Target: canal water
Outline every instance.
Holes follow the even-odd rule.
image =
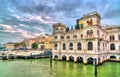
[[[84,65],[81,63],[77,63],[61,61],[53,61],[53,63],[52,67],[50,66],[49,59],[35,59],[37,60],[33,59],[35,60],[10,60],[0,61],[0,77],[94,77],[94,69],[93,65]],[[120,63],[116,62],[107,62],[103,63],[103,65],[99,66],[98,67],[98,76],[96,77],[120,77]]]

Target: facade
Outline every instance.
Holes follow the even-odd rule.
[[[39,47],[38,45],[38,49],[42,50],[47,49],[52,49],[53,47],[52,43],[51,40],[52,42],[52,37],[49,35],[41,35],[41,36],[33,38],[29,38],[24,40],[26,47],[30,49],[32,48],[32,44],[34,43],[38,43]]]
[[[4,43],[4,47],[8,50],[10,50],[14,49],[14,43],[10,42],[5,44]]]
[[[71,30],[67,32],[66,31],[66,25],[61,23],[57,23],[53,24],[53,33],[52,35],[53,39],[53,43],[54,47],[52,53],[53,51],[53,59],[58,58],[58,60],[62,60],[78,62],[83,62],[85,64],[89,63],[93,63],[93,59],[96,58],[97,60],[97,64],[103,63],[105,61],[110,59],[113,60],[120,60],[120,26],[105,26],[107,27],[101,26],[101,16],[96,12],[91,12],[93,13],[86,14],[81,17],[81,18],[77,20],[77,26],[78,24],[80,29],[75,30]]]

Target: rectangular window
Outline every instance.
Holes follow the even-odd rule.
[[[115,39],[114,35],[110,35],[110,41],[114,41]]]
[[[120,40],[120,34],[118,34],[118,40]]]

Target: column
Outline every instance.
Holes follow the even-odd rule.
[[[66,60],[67,61],[69,61],[69,56],[65,56],[67,57]]]
[[[83,62],[85,64],[87,64],[87,59],[88,58],[84,57]]]
[[[74,62],[77,62],[77,57],[74,57]]]
[[[60,62],[62,59],[62,58],[61,54],[59,54],[58,59]]]

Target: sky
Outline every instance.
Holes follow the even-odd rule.
[[[70,27],[75,25],[76,24],[76,20],[82,17],[82,15],[95,11],[96,11],[100,14],[102,19],[101,22],[101,23],[103,26],[108,25],[115,25],[120,26],[120,0],[0,0],[0,43],[15,42],[19,42],[26,38],[31,38],[42,35],[43,34],[52,34],[52,24],[54,23],[58,23],[58,22],[66,24],[66,26]]]

